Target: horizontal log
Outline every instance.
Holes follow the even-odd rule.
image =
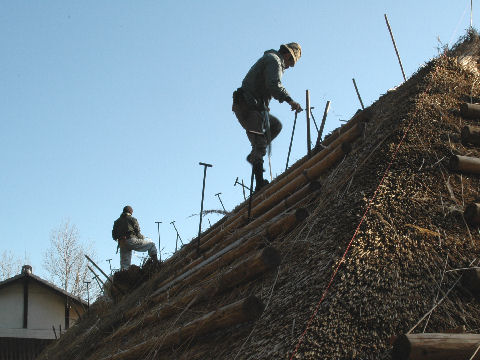
[[[256,219],[232,234],[230,232],[227,238],[222,241],[221,246],[225,247],[243,236],[254,229],[257,229],[261,227],[276,216],[282,212],[289,209],[293,205],[316,189],[318,189],[317,185],[311,186],[307,184],[302,188],[294,193],[290,196],[286,193],[281,193],[286,196],[282,201],[260,217]],[[201,257],[197,258],[184,266],[182,273],[184,274],[189,270],[198,266],[198,264],[203,263],[207,259],[210,254],[209,252],[205,252],[205,248],[209,249],[213,247],[218,239],[211,239],[212,243],[201,246],[204,252]],[[174,275],[158,285],[160,289],[172,281],[179,276]],[[246,219],[247,215],[245,215],[245,223]]]
[[[462,142],[466,144],[470,143],[476,145],[480,145],[480,127],[472,126],[464,126],[461,132],[461,136]]]
[[[475,157],[470,157],[458,155],[454,155],[450,157],[449,163],[450,169],[454,171],[458,171],[463,173],[476,174],[480,174],[480,159]]]
[[[392,352],[392,360],[466,360],[471,358],[477,348],[480,344],[480,334],[452,334],[430,333],[424,333],[420,334],[414,334],[400,335],[395,341]],[[480,352],[472,359],[480,360]]]
[[[237,240],[202,262],[198,264],[170,282],[162,286],[152,294],[154,302],[160,301],[164,297],[158,298],[154,297],[168,290],[170,296],[174,295],[178,288],[172,288],[172,286],[180,282],[179,287],[183,288],[196,281],[200,280],[206,276],[206,274],[213,273],[217,269],[222,267],[237,259],[257,247],[264,241],[265,235],[271,233],[273,229],[266,229],[261,233],[246,240],[241,237]],[[293,215],[298,222],[299,217],[297,213],[289,215],[290,219]],[[304,211],[300,211],[300,215],[304,215]],[[279,205],[288,205],[288,203],[283,203]],[[255,224],[252,226],[257,226],[261,224]]]
[[[470,203],[466,208],[464,212],[464,217],[467,222],[471,225],[476,226],[480,225],[480,203]]]
[[[240,257],[256,248],[263,243],[266,238],[272,241],[280,235],[289,232],[300,222],[306,219],[308,215],[308,211],[302,208],[300,208],[295,211],[282,216],[272,224],[266,227],[266,229],[258,234],[250,237],[248,239],[240,238],[213,255],[213,248],[211,256],[191,269],[172,279],[168,282],[163,282],[155,292],[151,294],[148,304],[157,303],[177,294],[183,288],[190,283],[203,278],[216,269],[227,265]],[[126,318],[132,318],[138,316],[146,305],[146,302],[126,312]],[[168,295],[164,292],[168,289]],[[173,286],[180,283],[177,287]],[[230,250],[235,249],[235,251]]]
[[[104,345],[120,337],[128,335],[132,331],[137,331],[142,328],[156,322],[169,317],[185,309],[228,290],[243,283],[248,282],[273,268],[277,267],[281,261],[280,253],[274,247],[268,247],[259,251],[252,256],[236,265],[209,283],[191,291],[185,295],[150,311],[147,315],[139,319],[134,323],[121,328],[103,341]]]
[[[319,152],[301,166],[267,187],[258,195],[252,199],[252,205],[251,216],[256,217],[264,210],[257,209],[257,205],[261,204],[264,200],[268,200],[272,196],[279,196],[277,194],[285,185],[290,183],[301,175],[304,170],[313,166],[320,162],[328,156],[344,143],[353,142],[362,134],[365,128],[365,124],[361,123],[355,122],[351,127],[330,143],[328,147]],[[234,229],[245,225],[247,218],[247,201],[236,213],[224,223],[221,231],[212,233],[207,236],[202,236],[200,239],[201,248],[204,250],[220,240],[227,234],[231,233]],[[184,249],[190,253],[187,255],[183,254],[182,262],[186,263],[190,259],[197,257],[197,251],[189,243]],[[262,205],[263,209],[266,207]]]
[[[108,359],[115,360],[122,360],[143,358],[149,352],[153,350],[157,351],[171,346],[178,345],[185,341],[193,339],[218,330],[223,329],[239,324],[257,319],[263,311],[264,307],[263,303],[255,296],[251,296],[211,312],[166,334],[167,335],[152,338],[127,350],[108,357]]]
[[[480,104],[476,104],[464,103],[460,105],[460,110],[463,117],[472,119],[476,119],[480,118]]]

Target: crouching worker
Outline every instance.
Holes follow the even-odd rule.
[[[148,251],[149,256],[154,260],[157,261],[157,250],[155,244],[150,239],[146,238],[141,234],[139,224],[136,218],[132,217],[133,210],[131,206],[125,206],[122,213],[118,219],[114,221],[112,232],[112,238],[118,242],[118,246],[120,249],[120,262],[121,270],[127,269],[131,265],[132,250],[140,252]]]

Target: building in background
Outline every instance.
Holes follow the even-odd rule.
[[[25,264],[22,268],[21,274],[0,282],[0,359],[34,359],[49,343],[53,341],[72,325],[87,309],[87,303],[81,299],[32,274],[32,267]]]

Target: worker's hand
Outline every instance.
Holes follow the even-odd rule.
[[[303,110],[300,104],[296,102],[293,100],[292,100],[288,102],[291,107],[292,112],[293,111],[296,111],[297,113],[302,111]]]

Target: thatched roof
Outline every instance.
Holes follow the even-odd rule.
[[[368,109],[368,121],[363,135],[351,143],[352,150],[319,176],[321,188],[308,192],[298,204],[288,204],[282,212],[250,228],[242,221],[236,229],[223,234],[233,220],[226,218],[203,235],[201,239],[219,238],[196,259],[193,241],[164,263],[159,271],[141,286],[113,302],[98,302],[86,317],[43,353],[38,359],[289,359],[301,339],[295,359],[389,359],[391,337],[408,331],[448,292],[447,299],[412,331],[438,332],[464,325],[469,333],[480,330],[480,308],[474,297],[457,282],[462,272],[453,270],[478,264],[480,233],[478,228],[467,225],[463,216],[464,206],[480,197],[480,177],[450,172],[447,162],[452,153],[480,157],[480,149],[461,143],[459,134],[464,124],[475,125],[478,121],[464,119],[458,111],[462,102],[480,102],[477,60],[480,42],[476,33],[471,32],[452,50],[429,62],[398,88],[383,95]],[[258,318],[204,333],[200,325],[186,338],[177,329],[198,323],[200,317],[253,295],[265,305]],[[247,279],[227,291],[219,292],[223,276],[265,246],[274,247],[281,256],[281,264],[253,279]],[[307,208],[309,216],[295,227],[271,236],[264,230],[297,207]],[[216,267],[207,259],[231,252],[254,237],[257,245],[241,256]],[[177,309],[169,309],[170,316],[161,315],[182,298],[192,300]],[[281,181],[308,160],[302,159],[276,181]],[[187,280],[199,273],[199,265],[212,270],[193,281]],[[226,217],[233,217],[246,209],[241,205]],[[348,252],[332,282],[332,277],[348,247]],[[179,338],[167,347],[164,342],[176,334]],[[139,349],[133,358],[132,349]]]

